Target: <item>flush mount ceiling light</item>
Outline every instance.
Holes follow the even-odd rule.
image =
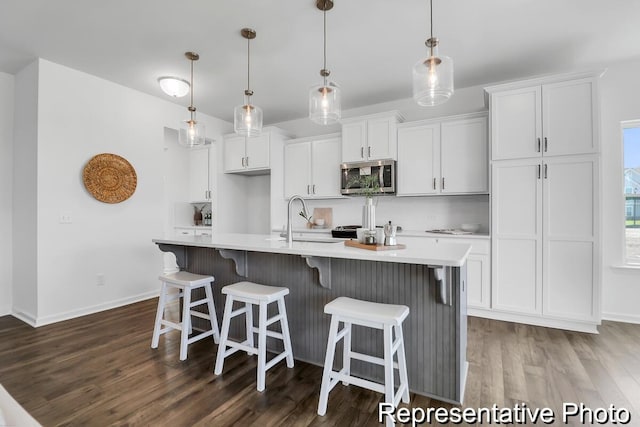
[[[182,97],[186,95],[189,91],[190,86],[189,82],[183,79],[176,77],[167,76],[163,76],[157,80],[163,92],[168,95],[174,97]]]
[[[181,122],[179,134],[179,144],[186,147],[191,147],[205,145],[205,129],[204,125],[196,120],[196,109],[193,103],[194,88],[193,79],[193,71],[194,61],[199,60],[199,55],[194,52],[186,52],[185,57],[191,62],[190,83],[191,88],[190,99],[190,103],[188,110],[190,114],[190,118]]]
[[[341,90],[337,84],[328,80],[330,73],[326,65],[326,38],[326,12],[332,9],[334,4],[332,0],[316,0],[316,7],[323,12],[324,33],[323,54],[323,69],[320,70],[320,74],[323,78],[323,83],[312,87],[309,92],[309,118],[314,122],[323,125],[327,125],[335,123],[339,121],[341,117]]]
[[[453,70],[453,62],[451,58],[446,56],[438,55],[437,47],[440,41],[433,36],[433,13],[432,0],[430,0],[430,38],[426,40],[425,44],[429,50],[429,56],[417,62],[413,68],[413,99],[421,106],[435,106],[444,103],[450,98],[454,91]]]
[[[234,108],[234,129],[237,134],[248,137],[256,136],[260,134],[262,130],[263,120],[263,114],[260,108],[251,104],[251,97],[254,93],[250,88],[250,41],[256,37],[256,31],[249,28],[243,28],[240,33],[247,41],[247,88],[244,92],[245,98],[245,103]]]

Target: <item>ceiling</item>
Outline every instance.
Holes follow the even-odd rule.
[[[306,117],[308,88],[320,81],[319,71],[322,67],[322,12],[315,7],[315,0],[102,0],[3,0],[0,9],[0,71],[14,74],[37,56],[187,106],[189,98],[173,99],[161,93],[156,81],[159,76],[174,75],[189,79],[189,63],[184,56],[185,51],[198,51],[201,60],[195,63],[195,104],[200,111],[232,122],[234,106],[242,103],[246,80],[246,40],[239,35],[242,27],[251,27],[257,31],[257,38],[251,42],[251,85],[255,92],[253,102],[263,109],[265,124]],[[434,0],[434,35],[440,38],[440,53],[454,58],[455,86],[459,88],[555,72],[589,69],[640,55],[639,0]],[[335,7],[327,13],[328,63],[332,78],[343,88],[343,110],[411,97],[411,66],[427,53],[423,43],[428,36],[429,0],[335,0]]]

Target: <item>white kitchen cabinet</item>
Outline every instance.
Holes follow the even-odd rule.
[[[600,322],[599,241],[599,165],[596,98],[597,82],[596,72],[548,77],[488,87],[491,121],[492,159],[491,214],[492,254],[492,317],[547,326],[594,332]]]
[[[384,113],[342,120],[342,161],[343,163],[373,160],[392,159],[396,160],[397,150],[397,123],[402,122],[403,118],[397,111]]]
[[[539,159],[523,159],[494,162],[492,177],[492,277],[493,293],[492,308],[502,311],[530,315],[543,319],[555,319],[559,321],[575,321],[594,324],[599,322],[599,288],[597,266],[597,196],[598,158],[594,155],[562,156]],[[558,323],[557,327],[580,328],[569,323]]]
[[[225,163],[225,172],[227,173],[242,172],[240,173],[263,171],[268,172],[269,167],[270,134],[263,132],[260,136],[246,138],[236,135],[225,137],[224,157]]]
[[[598,149],[596,134],[596,80],[595,76],[578,78],[565,77],[545,83],[538,80],[529,81],[530,86],[521,87],[526,83],[511,83],[484,88],[489,94],[489,104],[491,112],[491,134],[492,160],[498,160],[560,155],[596,153]]]
[[[342,197],[340,191],[340,181],[341,137],[336,134],[306,139],[288,141],[284,148],[284,194],[286,198],[297,194],[307,198],[325,198]]]
[[[451,238],[438,238],[437,241],[471,245],[471,249],[467,261],[467,304],[468,308],[474,308],[485,309],[490,307],[491,301],[491,276],[490,271],[491,267],[490,244],[490,239],[453,237]]]
[[[440,123],[426,125],[398,128],[397,195],[419,195],[438,194],[440,186]]]
[[[404,124],[399,126],[398,133],[397,195],[401,196],[418,195],[488,193],[488,162],[487,121],[486,112],[443,119]]]
[[[192,149],[189,153],[189,200],[193,202],[198,201],[209,201],[211,198],[211,177],[210,158],[211,152],[209,147],[199,149]]]

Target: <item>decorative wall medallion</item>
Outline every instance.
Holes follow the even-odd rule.
[[[129,198],[135,191],[137,184],[137,176],[135,170],[127,160],[120,156],[109,153],[97,154],[89,160],[83,171],[83,182],[88,192],[94,196],[97,200],[107,203],[119,203]]]

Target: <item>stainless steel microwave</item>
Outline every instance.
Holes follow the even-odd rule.
[[[374,161],[351,163],[345,163],[341,165],[341,194],[349,195],[360,194],[368,194],[372,193],[379,194],[388,194],[395,193],[396,179],[396,160],[379,160]]]

